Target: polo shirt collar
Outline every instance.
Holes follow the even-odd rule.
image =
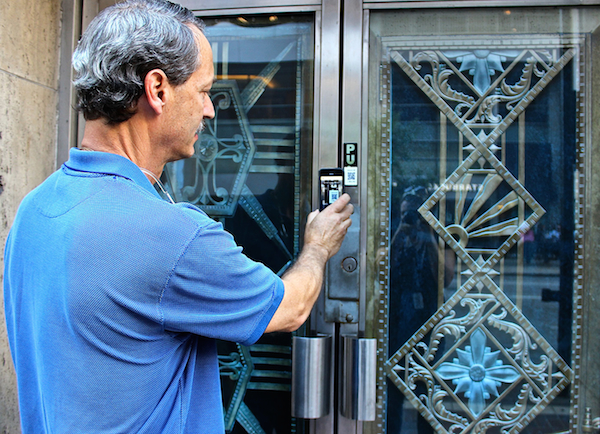
[[[156,196],[162,199],[152,184],[138,166],[130,160],[122,156],[111,153],[95,151],[84,151],[77,148],[71,148],[68,161],[63,164],[68,168],[75,171],[117,176],[128,179],[147,190]]]

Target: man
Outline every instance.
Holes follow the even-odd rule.
[[[87,29],[73,57],[79,106],[87,121],[80,149],[72,149],[68,162],[25,198],[18,211],[5,248],[4,294],[8,334],[18,382],[23,433],[224,433],[215,338],[251,344],[265,332],[295,330],[305,321],[321,289],[325,263],[338,249],[350,223],[352,209],[347,194],[323,211],[310,213],[305,230],[304,247],[294,266],[280,279],[267,268],[246,258],[221,226],[192,205],[169,203],[159,198],[153,186],[167,162],[191,156],[204,119],[215,115],[208,93],[214,80],[211,50],[200,25],[188,10],[162,0],[130,0],[103,11]]]

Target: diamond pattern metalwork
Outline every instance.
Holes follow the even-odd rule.
[[[572,371],[557,353],[534,328],[519,310],[493,281],[489,275],[473,275],[417,333],[388,360],[385,367],[388,376],[439,433],[482,433],[493,427],[501,427],[506,433],[517,433],[538,414],[572,381]],[[478,363],[463,363],[470,387],[487,379],[489,383],[485,400],[478,406],[466,401],[473,399],[473,390],[455,387],[462,377],[444,375],[444,366],[464,359],[460,352],[475,353],[474,336],[479,333],[485,335],[485,345],[483,350],[487,354],[496,353],[495,367],[508,367],[515,375],[510,377],[511,382],[503,382],[494,377],[489,366]]]
[[[514,45],[502,50],[495,43],[487,47],[466,46],[462,49],[441,51],[432,45],[413,52],[395,40],[388,43],[391,58],[430,99],[468,142],[462,149],[464,157],[452,174],[434,192],[418,211],[467,268],[461,273],[465,280],[461,287],[385,364],[387,375],[439,433],[482,433],[495,426],[508,433],[518,433],[570,383],[573,374],[570,368],[496,283],[497,265],[526,232],[533,227],[545,211],[496,155],[502,148],[499,138],[537,96],[577,53],[577,47],[562,49],[559,43],[548,49]],[[453,207],[454,222],[441,221],[436,217],[449,202]],[[519,74],[515,67],[522,62],[524,66]]]
[[[470,157],[463,164],[464,174],[451,177],[441,186],[434,193],[422,206],[419,211],[434,229],[455,252],[460,259],[471,269],[472,273],[487,273],[546,212],[529,194],[521,194],[525,191],[511,174],[505,170],[501,174],[492,169],[471,170],[469,165],[474,163]],[[459,223],[446,226],[435,217],[432,210],[442,198],[446,198],[453,196],[457,213],[461,218]],[[469,240],[482,237],[493,238],[505,238],[497,248],[484,251],[469,248]],[[489,204],[488,200],[503,183],[518,185],[520,192],[512,190],[498,201]],[[468,202],[464,185],[471,185],[474,175],[482,177],[481,188],[474,194],[469,207],[465,209]],[[520,200],[530,209],[529,216],[522,222],[510,211],[518,206]],[[480,263],[479,258],[485,258],[484,263]]]

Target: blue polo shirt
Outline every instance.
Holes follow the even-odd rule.
[[[69,161],[24,199],[15,218],[5,249],[4,298],[9,341],[17,374],[23,434],[98,433],[224,433],[223,416],[215,338],[251,345],[262,335],[283,297],[283,282],[265,266],[248,259],[221,226],[196,207],[183,203],[174,205],[162,200],[139,168],[129,160],[113,154],[72,149]]]

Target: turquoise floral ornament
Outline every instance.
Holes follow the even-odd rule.
[[[464,393],[465,397],[469,399],[468,404],[470,410],[478,417],[486,407],[486,402],[491,396],[498,397],[498,388],[504,383],[513,383],[521,377],[518,371],[512,366],[503,364],[498,358],[500,351],[491,352],[490,347],[485,347],[487,339],[484,332],[479,328],[472,333],[470,340],[470,346],[466,346],[464,350],[457,349],[458,359],[454,358],[452,362],[443,362],[436,371],[443,380],[451,380],[456,387],[454,393]]]

